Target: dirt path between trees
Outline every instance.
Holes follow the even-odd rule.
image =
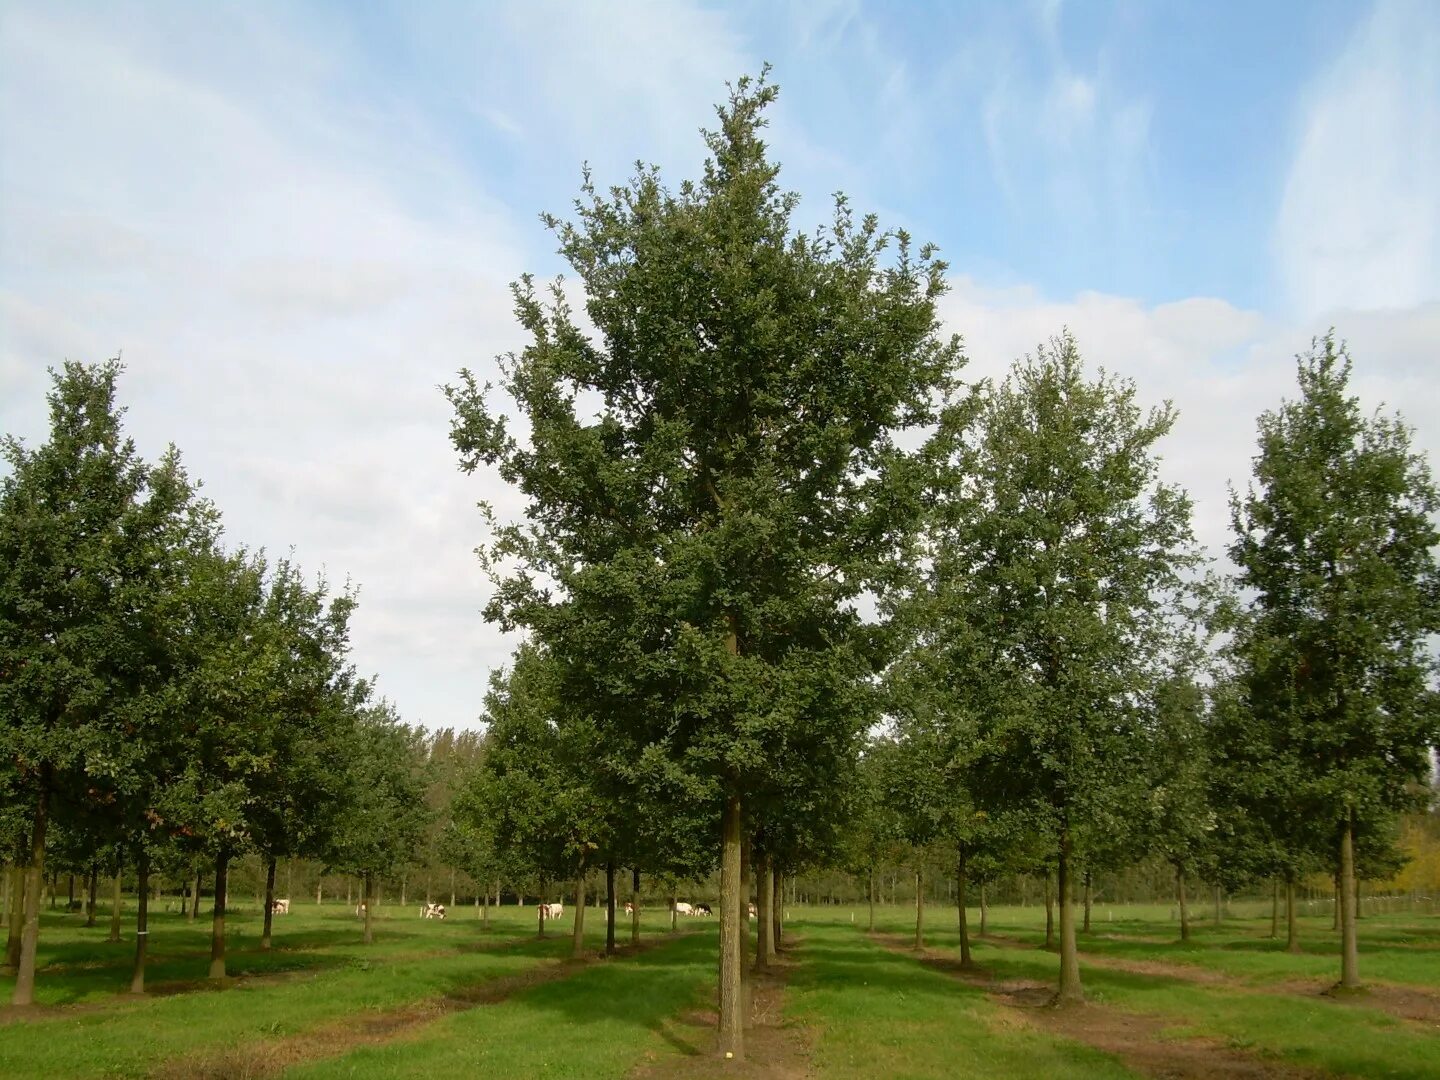
[[[768,971],[752,974],[750,1015],[745,1031],[745,1062],[738,1064],[718,1058],[714,1051],[718,1034],[718,1009],[711,1007],[690,1010],[667,1021],[661,1028],[661,1037],[679,1052],[679,1056],[651,1054],[629,1074],[629,1080],[735,1080],[804,1080],[812,1076],[810,1034],[805,1028],[786,1023],[784,1015],[785,993],[790,974],[799,964],[794,954],[801,939],[788,934],[786,951]]]
[[[1136,974],[1167,978],[1203,985],[1221,986],[1236,993],[1273,994],[1314,998],[1340,1006],[1376,1009],[1400,1019],[1421,1025],[1431,1032],[1440,1026],[1440,993],[1402,984],[1379,982],[1368,982],[1363,993],[1339,995],[1331,993],[1332,985],[1322,980],[1297,978],[1269,984],[1252,984],[1217,971],[1191,964],[1119,958],[1085,951],[1082,947],[1080,954],[1084,963],[1090,966]],[[1037,946],[1002,935],[990,935],[984,940],[1005,948],[1036,950]]]
[[[1177,1025],[1173,1019],[1143,1015],[1091,1003],[1057,1009],[1050,1005],[1054,992],[1053,986],[1022,980],[999,981],[982,968],[963,969],[949,952],[929,948],[917,953],[904,937],[874,934],[872,939],[896,954],[913,956],[922,964],[982,990],[999,1011],[992,1021],[1000,1029],[1024,1028],[1058,1035],[1114,1055],[1130,1068],[1145,1075],[1170,1080],[1319,1080],[1337,1075],[1255,1057],[1238,1050],[1217,1039],[1205,1037],[1176,1038],[1166,1032]],[[1028,948],[1022,943],[1013,943],[1016,948]]]

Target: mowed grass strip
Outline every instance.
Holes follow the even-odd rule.
[[[962,1076],[976,1080],[1023,1080],[1049,1076],[1088,1080],[1106,1080],[1136,1076],[1113,1057],[1089,1047],[1014,1024],[980,992],[922,964],[915,958],[890,952],[850,926],[808,924],[805,928],[804,958],[789,979],[787,1016],[810,1028],[814,1074],[831,1078],[922,1078]]]
[[[442,924],[384,920],[377,926],[377,942],[369,948],[350,940],[359,930],[350,926],[293,928],[294,937],[311,936],[310,949],[286,959],[259,953],[300,967],[284,979],[229,980],[224,989],[210,989],[203,979],[186,992],[135,997],[113,993],[103,999],[0,1025],[0,1076],[93,1077],[147,1077],[181,1059],[203,1059],[219,1048],[242,1057],[246,1046],[259,1046],[339,1022],[373,1023],[388,1012],[468,993],[489,981],[517,976],[568,955],[569,939],[558,932],[542,941],[533,937],[533,909],[509,909],[490,934],[483,934],[477,924]],[[62,988],[67,980],[94,976],[88,971],[50,972],[45,978]],[[604,923],[587,934],[588,943],[598,946]],[[344,940],[327,942],[330,933]]]
[[[1174,977],[1087,966],[1082,952],[1080,969],[1089,1002],[1170,1021],[1169,1035],[1214,1038],[1235,1049],[1308,1068],[1349,1075],[1433,1080],[1440,1075],[1440,1033],[1366,1006],[1363,999],[1341,1002],[1313,993],[1266,992]],[[974,961],[998,982],[1024,981],[1053,986],[1058,976],[1058,955],[1041,950],[1007,948],[979,941],[973,948]],[[935,930],[927,933],[927,944],[959,953],[957,929]],[[1280,952],[1276,964],[1292,958]]]
[[[501,1075],[536,1080],[583,1077],[589,1080],[624,1076],[642,1062],[671,1059],[712,1052],[713,1030],[699,1029],[687,1040],[677,1036],[671,1019],[712,999],[715,985],[716,935],[713,926],[662,939],[645,953],[594,962],[568,978],[531,987],[500,1001],[444,1016],[413,1035],[287,1070],[285,1077],[301,1079],[421,1076],[435,1079]]]

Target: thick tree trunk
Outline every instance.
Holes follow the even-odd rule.
[[[228,871],[229,853],[223,851],[216,856],[214,900],[212,923],[211,961],[209,971],[209,979],[223,979],[226,975],[225,944],[225,910],[228,892]]]
[[[87,910],[86,927],[95,927],[97,917],[98,895],[98,866],[92,863],[88,877],[87,890]]]
[[[632,868],[631,909],[631,946],[638,948],[640,941],[641,909],[641,876],[639,868]]]
[[[1058,896],[1056,902],[1059,909],[1061,963],[1059,987],[1055,999],[1055,1005],[1065,1005],[1083,1001],[1083,990],[1081,985],[1076,938],[1071,864],[1072,860],[1071,839],[1068,828],[1062,830],[1058,872]]]
[[[148,906],[149,866],[148,855],[142,850],[137,861],[137,896],[136,941],[130,990],[131,994],[143,994],[145,987],[145,968],[148,945]]]
[[[585,863],[583,856],[575,884],[575,913],[572,937],[571,956],[577,959],[583,955],[584,949],[584,930],[586,875]]]
[[[773,933],[774,923],[774,867],[768,858],[762,858],[758,870],[757,897],[757,934],[756,967],[762,970],[769,968],[776,958]]]
[[[959,851],[957,867],[956,892],[960,946],[960,961],[962,969],[973,967],[967,921],[967,855],[963,847]]]
[[[265,894],[262,933],[260,948],[264,951],[271,949],[273,924],[273,913],[275,894],[276,860],[272,857],[266,859],[266,871]]]
[[[7,871],[10,884],[10,905],[8,915],[7,940],[4,964],[2,974],[13,977],[19,970],[24,921],[25,901],[25,872],[23,867],[16,865]]]
[[[1280,886],[1278,876],[1272,880],[1272,908],[1271,927],[1269,936],[1272,940],[1278,938]]]
[[[1092,871],[1087,868],[1084,873],[1083,880],[1083,921],[1082,932],[1088,935],[1091,931],[1092,897]]]
[[[606,933],[605,956],[612,956],[616,954],[616,904],[615,881],[615,865],[613,860],[606,863]]]
[[[876,877],[873,865],[869,872],[868,905],[869,909],[868,930],[873,933],[875,929],[876,885]]]
[[[1054,947],[1054,907],[1053,886],[1050,871],[1046,870],[1044,885],[1044,900],[1046,912],[1046,921],[1045,948],[1050,949]]]
[[[47,778],[42,778],[42,788],[36,804],[36,814],[33,824],[30,865],[25,871],[23,897],[24,921],[22,931],[20,953],[12,999],[12,1004],[26,1006],[33,1004],[36,960],[38,948],[39,921],[44,868],[45,839],[49,810]]]
[[[917,867],[914,874],[915,884],[915,927],[913,947],[917,950],[923,949],[924,945],[923,920],[924,916],[923,868]]]
[[[1287,875],[1285,891],[1287,930],[1287,937],[1286,952],[1297,954],[1302,951],[1299,940],[1297,903],[1295,892],[1295,880],[1293,874]]]
[[[372,893],[373,878],[371,873],[367,871],[362,876],[362,901],[364,914],[363,923],[363,944],[368,945],[373,944],[373,911],[374,905]]]
[[[189,911],[188,921],[194,922],[198,915],[199,904],[203,885],[203,874],[198,868],[195,875],[194,884],[193,901]]]
[[[1340,839],[1340,886],[1339,890],[1342,945],[1342,971],[1340,983],[1341,989],[1354,990],[1361,988],[1358,966],[1358,945],[1356,928],[1354,842],[1355,822],[1352,810],[1344,821]]]
[[[122,878],[120,865],[118,861],[112,884],[112,902],[110,926],[108,941],[112,943],[120,943],[122,903]]]
[[[1176,884],[1181,933],[1181,942],[1188,942],[1190,937],[1187,901],[1185,885],[1185,873],[1183,868],[1180,864],[1176,864]]]
[[[742,929],[745,913],[741,880],[742,808],[738,796],[726,796],[722,813],[722,833],[719,991],[719,1051],[722,1057],[744,1060],[744,1018],[742,1008],[741,970],[743,966]]]
[[[982,881],[979,886],[980,925],[979,933],[982,938],[987,935],[988,913],[987,886],[986,882]]]

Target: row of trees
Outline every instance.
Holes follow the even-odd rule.
[[[391,869],[414,845],[424,821],[423,785],[411,732],[346,659],[354,592],[333,593],[323,579],[310,583],[292,562],[224,546],[218,513],[187,476],[173,447],[155,464],[146,463],[123,433],[115,392],[121,365],[114,361],[96,366],[67,363],[52,381],[49,441],[33,450],[10,436],[2,449],[10,470],[0,485],[0,846],[17,868],[20,919],[11,923],[5,963],[16,974],[15,1004],[33,1001],[41,887],[47,848],[90,868],[91,879],[129,864],[139,878],[133,991],[143,991],[150,872],[184,865],[213,873],[212,978],[225,976],[225,880],[230,861],[251,850],[267,864],[267,901],[273,897],[276,860],[309,856],[365,877]]]
[[[1159,481],[1157,447],[1175,421],[1172,407],[1143,411],[1129,381],[1088,374],[1069,335],[1043,346],[998,384],[961,385],[962,345],[940,333],[934,303],[945,289],[943,262],[837,200],[833,222],[813,237],[791,230],[796,197],[782,192],[760,136],[775,89],[764,79],[741,81],[721,109],[702,177],[670,190],[651,169],[606,192],[585,179],[573,221],[546,219],[584,288],[593,336],[582,329],[558,287],[547,297],[522,277],[514,299],[531,344],[501,361],[507,408],[469,371],[447,391],[462,468],[491,467],[525,499],[522,521],[490,520],[484,556],[497,586],[486,616],[529,639],[490,696],[491,748],[471,798],[496,850],[523,854],[557,880],[621,860],[662,873],[720,867],[720,1052],[743,1055],[744,896],[768,905],[776,876],[811,864],[873,865],[894,842],[952,850],[961,892],[1005,867],[1055,869],[1060,910],[1060,1003],[1081,997],[1072,901],[1077,878],[1157,850],[1185,877],[1211,849],[1233,873],[1295,875],[1319,860],[1335,869],[1349,898],[1356,850],[1414,800],[1437,729],[1427,636],[1440,627],[1434,485],[1399,421],[1364,417],[1347,389],[1350,363],[1331,337],[1300,361],[1300,398],[1263,417],[1255,481],[1235,499],[1234,587],[1206,576],[1184,492]],[[1353,905],[1345,900],[1345,985],[1355,985]],[[757,964],[774,948],[772,920],[761,911]]]

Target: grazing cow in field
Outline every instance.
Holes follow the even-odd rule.
[[[694,915],[694,910],[692,905],[687,902],[677,901],[675,904],[675,911],[681,915]]]
[[[708,904],[700,903],[693,906],[693,913],[697,915],[708,916],[714,915],[711,908]]]
[[[276,898],[271,901],[271,912],[274,914],[288,914],[290,907],[290,900],[287,898]]]
[[[555,920],[563,917],[563,905],[560,903],[550,903],[542,905],[545,910],[545,918],[548,920]]]
[[[367,902],[362,900],[356,905],[355,912],[357,917],[364,917],[367,912]]]
[[[628,915],[633,915],[634,910],[634,906],[632,902],[625,902],[625,913]]]
[[[437,919],[444,920],[446,916],[445,905],[437,903],[427,903],[421,907],[421,917],[427,919]]]

